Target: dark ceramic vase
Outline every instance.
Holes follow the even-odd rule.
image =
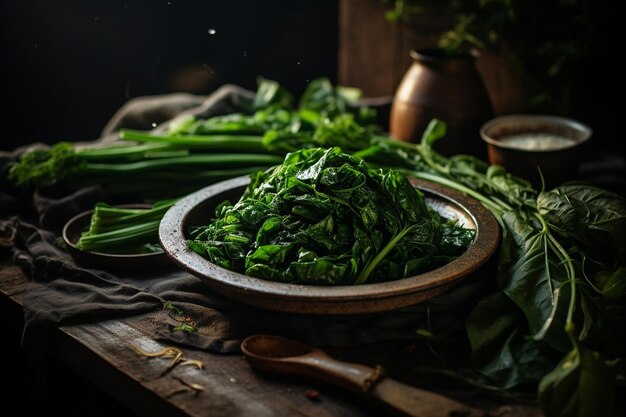
[[[486,89],[475,65],[475,58],[469,55],[459,56],[450,56],[437,49],[411,51],[412,64],[402,79],[394,96],[390,118],[390,135],[402,141],[417,142],[431,119],[438,118],[447,124],[447,136],[435,143],[435,149],[447,156],[462,153],[477,156],[486,160],[486,148],[479,135],[480,127],[493,116],[492,106]]]

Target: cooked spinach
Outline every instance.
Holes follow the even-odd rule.
[[[241,199],[235,205],[223,204],[216,209],[216,219],[209,225],[193,230],[190,247],[216,264],[235,271],[270,280],[301,284],[334,285],[361,284],[405,277],[435,268],[454,259],[473,242],[474,230],[464,228],[452,221],[448,221],[426,205],[423,194],[409,183],[405,176],[395,171],[369,168],[365,162],[334,147],[329,149],[311,148],[288,154],[283,164],[264,172],[256,173]]]

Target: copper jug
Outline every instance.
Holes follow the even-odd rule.
[[[411,50],[412,64],[401,81],[393,99],[390,118],[390,133],[392,137],[403,141],[418,142],[431,119],[438,118],[447,124],[447,135],[434,144],[435,149],[446,156],[462,153],[486,159],[486,148],[479,135],[480,126],[493,117],[492,106],[486,89],[475,65],[475,59],[472,55],[451,56],[439,49]]]

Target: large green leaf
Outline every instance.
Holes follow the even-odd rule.
[[[553,228],[570,239],[581,248],[592,258],[599,261],[608,262],[619,260],[626,263],[626,199],[618,194],[587,185],[564,185],[551,191],[541,193],[536,201],[539,212]]]
[[[484,298],[475,308],[467,320],[466,327],[472,350],[472,366],[491,379],[499,386],[506,388],[510,388],[521,385],[537,383],[544,375],[547,369],[552,368],[558,359],[558,353],[545,344],[528,338],[528,327],[523,313],[502,292],[496,292]]]
[[[524,312],[531,334],[537,338],[546,341],[555,349],[565,352],[569,350],[569,342],[564,329],[566,316],[570,298],[569,279],[566,266],[551,247],[546,231],[516,211],[509,211],[503,217],[504,226],[498,276],[498,284],[504,293]]]
[[[272,104],[277,104],[283,107],[288,108],[292,106],[293,102],[293,98],[289,92],[281,86],[278,82],[261,77],[258,77],[257,82],[257,93],[254,99],[253,104],[254,109],[261,109],[266,108]]]
[[[615,382],[611,371],[606,365],[598,353],[581,346],[575,346],[550,373],[543,378],[539,386],[539,399],[541,408],[546,417],[604,417],[611,416],[615,400]]]
[[[595,280],[601,294],[608,299],[622,302],[626,301],[626,266],[622,266],[612,271],[600,271],[595,276]]]

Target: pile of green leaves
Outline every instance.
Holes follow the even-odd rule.
[[[243,112],[203,119],[188,116],[172,121],[167,137],[175,135],[184,138],[197,136],[226,134],[233,135],[262,135],[261,144],[266,151],[282,155],[305,148],[339,146],[345,151],[355,151],[368,147],[380,131],[379,127],[373,124],[376,117],[376,110],[357,104],[361,94],[358,89],[333,86],[327,78],[318,78],[310,82],[295,108],[292,95],[284,90],[274,81],[260,78],[259,87],[254,102],[255,113],[249,114]]]
[[[216,217],[210,225],[198,228],[192,232],[191,248],[217,265],[249,275],[281,282],[323,285],[348,285],[402,278],[435,268],[453,260],[473,242],[474,230],[463,228],[452,221],[447,221],[426,205],[423,194],[412,186],[404,175],[392,170],[370,169],[364,161],[344,153],[336,147],[327,149],[313,148],[288,154],[283,164],[267,171],[257,173],[239,201],[234,206],[227,202],[216,209]]]

